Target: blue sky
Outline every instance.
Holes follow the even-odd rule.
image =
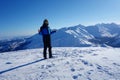
[[[0,0],[0,36],[12,36],[27,35],[31,35],[37,33],[38,28],[42,25],[43,20],[46,18],[49,20],[50,25],[49,25],[52,29],[65,27],[72,26],[80,24],[85,25],[93,25],[99,23],[109,23],[114,22],[119,24],[120,22],[120,4],[119,6],[120,0]]]

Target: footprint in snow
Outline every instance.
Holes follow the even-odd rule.
[[[112,76],[113,74],[109,72],[109,70],[104,67],[100,66],[101,65],[96,64],[97,68],[99,71],[100,72],[104,72],[109,75]]]
[[[70,62],[68,61],[64,64],[70,64]]]
[[[92,79],[88,77],[87,80],[92,80]]]
[[[106,57],[102,57],[102,59],[109,59]]]
[[[89,66],[93,66],[93,64],[92,64],[87,61],[81,59],[81,62],[85,65]]]
[[[41,65],[41,67],[39,68],[44,69],[45,67],[45,65]]]
[[[71,68],[71,71],[74,72],[76,70],[73,68]]]
[[[78,76],[77,75],[73,75],[72,78],[74,79],[78,79]]]
[[[79,57],[81,58],[84,57],[80,55]]]
[[[80,70],[84,70],[84,68],[80,68]]]
[[[39,68],[43,69],[47,69],[52,67],[53,66],[55,65],[41,65],[41,67]]]
[[[72,77],[74,80],[78,80],[78,77],[83,75],[81,74],[77,74],[79,75],[73,75]]]
[[[114,63],[113,62],[114,65],[119,66],[120,66],[120,64]]]
[[[91,70],[87,71],[87,74],[90,75],[93,71],[94,70]]]
[[[51,65],[46,65],[46,69],[51,68],[53,66]]]
[[[6,62],[6,64],[13,64],[10,62]]]
[[[92,54],[92,56],[97,56],[99,54]]]

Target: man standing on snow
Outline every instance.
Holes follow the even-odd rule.
[[[44,47],[43,53],[44,59],[47,59],[47,49],[48,47],[49,54],[49,58],[50,58],[54,57],[52,55],[51,47],[52,49],[51,42],[51,34],[57,31],[55,30],[51,31],[50,27],[48,26],[49,24],[48,20],[46,19],[43,21],[43,25],[39,28],[41,29],[37,31],[39,32],[37,33],[42,34],[43,39]]]

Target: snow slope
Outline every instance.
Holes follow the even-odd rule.
[[[95,37],[101,38],[102,37],[114,37],[118,35],[120,35],[120,25],[114,24],[116,23],[112,23],[108,24],[110,23],[106,24],[102,23],[103,24],[97,24],[93,26],[88,26],[87,25],[86,30]]]
[[[120,42],[118,36],[120,36],[120,25],[119,25],[113,23],[107,24],[102,23],[104,24],[98,24],[91,26],[87,26],[79,25],[66,28],[62,28],[58,30],[55,34],[52,35],[52,46],[57,47],[81,47],[96,46],[102,46],[106,47],[104,46],[120,47]],[[37,34],[34,35],[27,40],[28,41],[31,43],[24,46],[26,47],[24,48],[29,49],[38,48],[43,46],[42,41],[42,36],[40,36]]]
[[[54,58],[50,59],[43,60],[42,53],[42,48],[38,49],[31,49],[18,51],[2,53],[0,55],[0,80],[120,80],[120,48],[111,48],[93,47],[86,47],[82,48],[74,47],[60,47],[62,48],[57,47],[55,48],[53,48],[53,54]]]

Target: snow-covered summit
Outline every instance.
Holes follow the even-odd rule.
[[[0,80],[120,80],[120,49],[118,48],[110,48],[92,47],[70,47],[63,47],[59,48],[53,48],[53,54],[54,58],[43,60],[43,58],[42,49],[30,49],[18,51],[2,53],[0,55]]]

